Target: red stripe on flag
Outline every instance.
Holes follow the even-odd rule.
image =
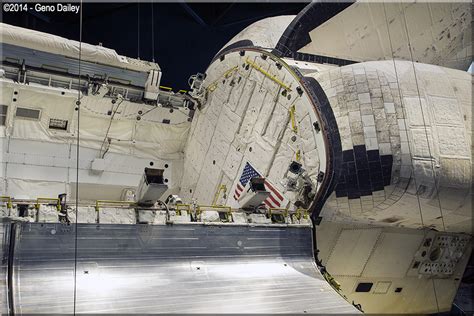
[[[271,203],[267,200],[265,200],[264,203],[270,208],[274,208],[274,206],[270,204]]]
[[[282,195],[275,189],[270,185],[268,181],[265,181],[265,183],[272,192],[281,200],[283,200],[284,199]]]
[[[273,196],[274,195],[270,195],[268,199],[267,197],[267,201],[269,199],[271,200],[273,204],[277,205],[279,207],[281,205],[280,202],[277,201]]]
[[[237,185],[236,189],[238,189],[240,191],[244,190],[243,189],[243,188],[238,182]]]
[[[237,201],[240,196],[243,190],[242,185],[241,187],[240,183],[237,183],[237,185],[234,193],[234,197]]]

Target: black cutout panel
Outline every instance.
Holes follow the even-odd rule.
[[[355,290],[355,292],[370,292],[371,289],[373,285],[373,283],[367,282],[368,283],[362,282],[358,284]]]

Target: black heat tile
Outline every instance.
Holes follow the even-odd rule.
[[[346,175],[341,172],[341,174],[339,176],[338,183],[344,183],[345,181],[345,179]]]
[[[384,186],[387,186],[391,184],[391,177],[385,177],[383,178],[384,182],[383,181]]]
[[[362,171],[358,172],[358,178],[359,188],[362,189],[370,189],[371,187],[371,182],[370,180],[368,171]]]
[[[347,191],[344,187],[344,189],[340,189],[336,188],[336,197],[343,197],[347,196]]]
[[[392,166],[390,165],[388,166],[382,166],[382,173],[384,178],[389,177],[391,177]]]
[[[376,183],[372,182],[372,191],[377,191],[384,190],[384,186],[383,182],[378,182]]]
[[[380,155],[381,164],[384,165],[392,165],[393,161],[393,156],[391,155],[382,155],[381,157]]]
[[[354,147],[354,155],[356,158],[362,156],[366,157],[367,155],[367,153],[365,145],[357,145],[355,146]]]
[[[343,151],[343,161],[345,162],[354,161],[354,154],[353,150],[345,150],[347,151]]]
[[[363,190],[361,188],[360,193],[360,195],[363,196],[368,196],[372,195],[372,191],[371,189]]]
[[[367,150],[367,155],[369,163],[371,161],[380,161],[380,159],[379,150],[369,150],[368,152]]]
[[[356,164],[357,170],[368,169],[368,162],[366,158],[364,159],[357,159],[356,157]]]
[[[352,175],[357,173],[357,171],[356,167],[355,162],[348,162],[347,165],[347,169],[348,173],[346,174],[351,175],[352,173]]]
[[[353,199],[360,198],[360,192],[358,191],[348,191],[347,194],[349,195],[347,195],[349,199]]]
[[[345,181],[347,188],[358,188],[358,182],[357,175],[349,175],[345,177]]]
[[[371,169],[370,174],[370,178],[372,183],[377,182],[383,182],[383,175],[381,170],[377,172],[373,172]]]
[[[341,177],[342,177],[348,174],[347,165],[347,163],[342,163],[341,166],[341,174],[340,172]]]
[[[382,167],[380,161],[369,161],[368,163],[370,172],[380,172],[382,171]]]
[[[346,189],[346,184],[343,182],[341,182],[337,184],[336,189],[337,190],[341,190],[345,191]]]

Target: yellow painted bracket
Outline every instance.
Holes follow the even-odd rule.
[[[212,205],[216,205],[217,201],[219,198],[222,191],[224,192],[224,197],[227,192],[227,188],[226,185],[222,184],[224,185],[220,185],[218,190],[216,192],[213,200]]]
[[[236,67],[233,67],[224,72],[221,76],[207,87],[206,90],[213,92],[217,87],[218,81],[219,83],[220,78],[224,77],[225,79],[229,78],[232,73],[238,70],[238,66],[234,66]]]
[[[207,87],[207,89],[209,92],[213,92],[217,87],[217,81],[214,82]]]
[[[309,217],[309,211],[307,209],[299,208],[296,211],[296,215],[298,219],[302,219],[300,218],[302,217],[306,219],[310,218]]]
[[[341,287],[340,283],[335,280],[334,277],[327,272],[324,272],[323,275],[330,285],[338,291],[342,290],[341,289]]]
[[[296,133],[298,132],[298,128],[296,122],[295,109],[295,105],[292,105],[289,110],[290,114],[291,123],[293,132]]]
[[[276,213],[278,212],[279,215],[281,213],[285,216],[283,217],[287,217],[289,210],[286,208],[269,208],[268,213],[268,214],[271,218],[272,213],[278,214]],[[276,210],[277,212],[275,212]]]
[[[232,73],[238,69],[238,67],[236,66],[234,67],[233,67],[228,70],[223,74],[224,78],[226,78],[226,79],[230,77]]]
[[[0,202],[6,202],[8,210],[9,209],[13,208],[12,207],[12,201],[11,197],[7,196],[0,196]]]
[[[172,92],[173,88],[165,86],[159,86],[159,89],[164,90],[170,92]],[[189,91],[182,89],[177,92],[179,93],[186,93]]]
[[[95,208],[97,212],[99,211],[101,206],[107,205],[124,206],[130,206],[135,204],[135,202],[131,201],[125,201],[107,200],[98,200],[97,199]]]
[[[246,61],[246,63],[263,74],[271,80],[273,81],[285,89],[289,92],[291,92],[292,91],[290,87],[287,85],[275,75],[273,75],[269,73],[254,62],[247,58]]]
[[[301,161],[301,153],[299,149],[296,151],[296,161],[299,162]]]
[[[198,205],[197,208],[197,214],[201,214],[203,208],[206,209],[213,209],[217,211],[218,212],[225,212],[225,213],[226,218],[229,222],[230,220],[229,214],[231,214],[232,210],[230,206],[225,206],[207,205]]]
[[[57,210],[60,211],[60,199],[58,198],[54,198],[38,197],[36,200],[35,207],[38,211],[39,210],[40,204],[51,204],[49,203],[44,203],[47,202],[55,202]]]
[[[219,212],[228,212],[228,213],[232,212],[232,210],[230,206],[225,206],[207,205],[198,205],[197,208],[197,213],[199,214],[201,213],[203,208],[206,209],[214,209],[218,211]]]
[[[176,204],[176,213],[179,215],[181,215],[181,211],[186,211],[189,215],[191,212],[191,205],[189,204]]]

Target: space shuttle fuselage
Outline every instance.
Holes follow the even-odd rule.
[[[161,70],[158,64],[131,59],[106,48],[74,42],[59,37],[2,24],[2,108],[1,112],[3,229],[10,252],[4,252],[8,278],[4,311],[31,312],[70,312],[69,308],[54,298],[54,293],[77,291],[79,302],[68,302],[84,312],[280,312],[355,312],[430,313],[450,309],[472,249],[472,76],[462,69],[468,44],[451,33],[451,39],[430,38],[428,47],[438,39],[443,50],[420,53],[425,48],[417,31],[437,30],[442,26],[464,38],[473,23],[466,20],[467,4],[353,4],[320,26],[313,25],[319,4],[313,3],[299,15],[268,18],[248,26],[215,55],[205,73],[191,77],[191,90],[174,92],[160,85]],[[40,278],[50,289],[39,306],[32,303],[36,287],[27,285],[29,278]],[[346,37],[339,43],[329,44],[338,28],[345,34],[356,26],[365,32],[357,43]],[[49,283],[35,272],[45,268],[65,272]],[[375,12],[385,14],[342,25],[334,22],[350,16],[367,17]],[[449,18],[444,24],[425,15],[425,8]],[[174,296],[188,296],[188,304],[174,306]],[[146,281],[147,277],[137,266],[148,267],[153,284]],[[214,298],[222,290],[230,291],[227,298]],[[418,30],[402,26],[418,20]],[[166,287],[157,300],[149,294]],[[78,49],[82,49],[81,66],[77,63]],[[445,48],[452,44],[459,48],[458,53]],[[55,198],[65,192],[67,201]]]

